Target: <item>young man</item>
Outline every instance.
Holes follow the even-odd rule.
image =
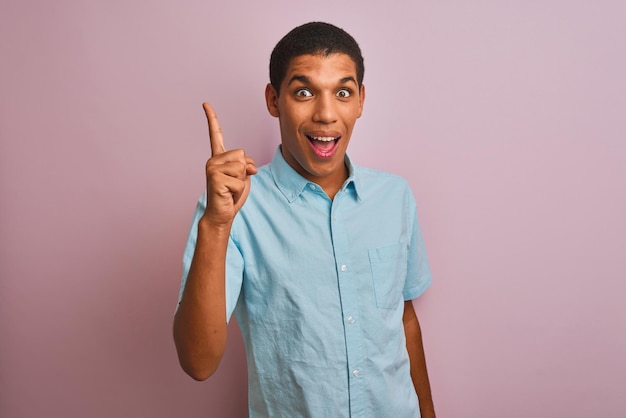
[[[204,380],[216,370],[225,349],[228,321],[234,312],[244,337],[249,373],[249,409],[251,417],[420,417],[434,417],[419,325],[411,301],[425,291],[431,279],[413,197],[407,183],[397,176],[353,165],[345,153],[356,121],[361,115],[365,98],[363,59],[358,44],[343,30],[329,24],[314,22],[293,29],[276,45],[270,60],[270,82],[264,91],[269,114],[278,118],[282,142],[270,164],[259,169],[243,150],[226,150],[217,118],[210,104],[203,104],[208,120],[212,154],[206,165],[207,191],[198,204],[184,257],[184,274],[174,326],[174,336],[181,366],[193,379]]]

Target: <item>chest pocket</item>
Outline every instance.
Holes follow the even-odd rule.
[[[395,309],[403,300],[402,293],[406,279],[408,256],[408,247],[401,243],[392,245],[368,250],[369,258],[377,307],[385,309]]]

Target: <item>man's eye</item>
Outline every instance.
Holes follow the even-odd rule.
[[[298,89],[295,93],[296,96],[299,97],[311,97],[312,95],[312,93],[307,89]]]
[[[346,98],[350,97],[351,93],[349,89],[340,89],[336,94],[336,96],[342,98]]]

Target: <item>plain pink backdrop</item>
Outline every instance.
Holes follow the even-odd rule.
[[[269,53],[277,40],[292,27],[310,20],[326,20],[344,27],[360,41],[366,60],[367,102],[349,150],[355,162],[405,175],[415,192],[435,280],[431,289],[415,304],[421,318],[436,406],[440,418],[626,417],[626,315],[625,311],[626,273],[626,58],[624,51],[626,6],[620,1],[335,1],[308,2],[277,0],[261,2],[183,1],[0,1],[0,416],[9,418],[52,417],[246,417],[245,361],[239,333],[233,328],[228,354],[216,376],[204,383],[194,382],[179,369],[170,333],[179,284],[182,251],[195,201],[204,188],[203,171],[209,148],[201,101],[210,99],[218,110],[228,147],[245,147],[258,163],[268,162],[278,142],[276,121],[267,114],[263,99]]]

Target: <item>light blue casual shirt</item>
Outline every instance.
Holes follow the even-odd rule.
[[[262,167],[252,178],[250,195],[234,221],[227,252],[226,285],[227,318],[234,312],[242,332],[247,354],[250,417],[322,418],[359,417],[419,418],[418,401],[411,379],[402,318],[405,300],[411,300],[422,294],[432,281],[418,220],[415,201],[406,180],[394,175],[353,165],[346,156],[350,176],[332,201],[318,185],[303,178],[285,162],[279,148],[270,164]],[[198,203],[185,252],[181,297],[195,247],[198,221],[205,209],[206,196],[202,196]]]

